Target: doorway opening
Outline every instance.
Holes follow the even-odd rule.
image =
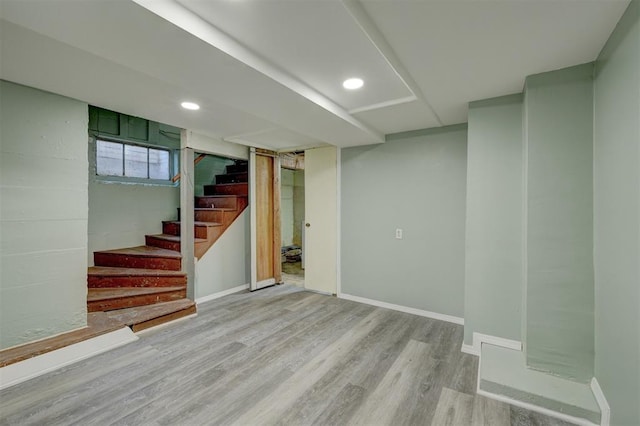
[[[281,241],[282,282],[305,288],[304,278],[305,272],[304,255],[305,215],[304,152],[281,154]]]

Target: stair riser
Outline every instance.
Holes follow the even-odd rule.
[[[196,202],[196,207],[203,208],[210,208],[214,207],[219,208],[224,208],[237,209],[238,203],[238,197],[233,196],[223,197],[210,198],[204,197],[197,197]]]
[[[214,234],[219,231],[215,230],[222,227],[211,227],[195,225],[194,228],[194,237],[197,238],[208,239],[210,235],[216,235]],[[180,225],[173,223],[163,223],[163,233],[171,235],[180,236]]]
[[[170,241],[162,239],[147,235],[145,237],[145,241],[146,245],[175,251],[180,251],[180,242]]]
[[[94,262],[96,266],[118,267],[129,268],[157,269],[166,270],[181,270],[181,260],[177,259],[158,257],[151,257],[133,256],[114,253],[102,253],[96,252],[94,255]]]
[[[204,195],[239,195],[248,196],[248,183],[237,183],[239,184],[219,185],[206,185],[203,187],[204,191]]]
[[[235,173],[244,172],[248,170],[248,164],[240,164],[238,165],[235,164],[231,165],[227,165],[226,168],[226,173]]]
[[[146,245],[154,247],[162,248],[179,252],[181,249],[181,243],[177,242],[169,241],[151,236],[145,236]],[[199,241],[195,241],[195,247],[206,244],[205,242]],[[195,238],[200,238],[199,236]]]
[[[180,234],[180,224],[170,223],[163,223],[162,230],[163,233],[166,234],[179,236]]]
[[[199,211],[197,210],[194,212],[195,216],[195,221],[208,222],[212,222],[224,224],[228,224],[231,219],[235,214],[235,212],[219,211]]]
[[[146,295],[131,296],[114,299],[90,301],[86,303],[89,312],[106,311],[154,304],[157,303],[166,302],[186,298],[186,289],[180,291],[176,291]]]
[[[242,172],[240,173],[226,174],[220,175],[216,175],[215,180],[216,184],[239,183],[248,182],[248,172]]]
[[[123,276],[119,277],[109,276],[100,276],[88,275],[88,287],[93,288],[131,287],[169,287],[186,286],[187,282],[186,275],[177,277],[151,276]]]

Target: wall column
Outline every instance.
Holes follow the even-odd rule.
[[[593,241],[593,63],[527,77],[524,103],[525,153],[525,306],[525,332],[524,340],[527,366],[578,381],[587,382],[593,377],[594,353],[594,288]]]
[[[189,133],[185,130],[181,130],[181,137],[180,162],[180,234],[182,262],[182,271],[187,274],[187,297],[195,301],[195,268],[194,243],[194,150],[188,147],[188,137]]]

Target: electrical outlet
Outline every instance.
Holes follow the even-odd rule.
[[[396,228],[395,235],[396,239],[402,239],[403,237],[403,230],[399,228],[397,230]]]

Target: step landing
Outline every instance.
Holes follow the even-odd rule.
[[[524,352],[505,348],[483,343],[481,351],[481,358],[479,376],[479,390],[550,410],[565,416],[569,416],[583,424],[599,424],[601,415],[599,407],[592,392],[589,384],[576,382],[531,369],[526,366]]]
[[[108,333],[118,330],[126,326],[124,324],[110,317],[103,312],[87,313],[87,327],[72,331],[34,342],[10,348],[0,351],[0,368],[50,352]]]
[[[121,309],[104,312],[108,317],[125,324],[130,327],[135,332],[139,331],[191,315],[196,313],[196,303],[187,299],[174,300],[176,301],[164,302],[150,305]]]

